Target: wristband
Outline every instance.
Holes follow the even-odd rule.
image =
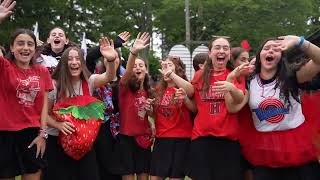
[[[48,139],[48,134],[46,129],[40,129],[39,134],[39,136],[45,138],[43,139]]]
[[[302,36],[301,35],[299,44],[295,46],[298,50],[299,49],[302,47],[302,43],[303,45],[305,38],[304,40],[304,36]]]

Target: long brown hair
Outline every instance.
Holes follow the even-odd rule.
[[[72,49],[73,50],[77,51],[80,58],[81,65],[82,71],[80,75],[80,79],[88,81],[89,78],[91,74],[89,70],[87,69],[83,54],[81,50],[79,48],[75,47],[68,47],[63,53],[61,57],[61,59],[58,65],[52,75],[52,78],[56,80],[57,82],[57,91],[58,95],[62,98],[70,96],[74,93],[74,90],[71,79],[71,76],[68,65],[68,59],[69,53]]]
[[[214,68],[212,63],[212,59],[208,56],[205,63],[203,71],[199,79],[196,80],[196,82],[203,82],[202,88],[201,91],[203,92],[207,92],[209,88],[211,72]],[[224,39],[228,41],[229,43],[230,49],[231,47],[231,45],[228,39],[223,37],[215,37],[210,41],[209,48],[210,53],[212,50],[212,44],[218,39]],[[231,68],[227,63],[227,69],[228,69],[232,70],[232,66]]]

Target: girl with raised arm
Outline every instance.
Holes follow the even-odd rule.
[[[306,179],[315,180],[320,178],[320,166],[317,160],[317,152],[313,143],[314,133],[318,127],[313,119],[308,119],[304,116],[301,105],[299,85],[300,84],[310,80],[320,72],[320,49],[302,37],[290,36],[287,36],[276,39],[269,39],[265,41],[258,51],[256,58],[256,66],[254,74],[249,78],[248,85],[248,101],[252,114],[252,119],[242,119],[240,142],[242,146],[242,151],[245,157],[254,166],[253,171],[254,179],[260,180],[279,179]],[[298,48],[312,59],[298,70],[294,72],[289,61],[286,57],[286,52],[293,48]]]
[[[48,124],[52,127],[49,132],[48,147],[48,168],[45,173],[44,180],[57,179],[92,179],[97,180],[99,179],[97,162],[95,152],[92,147],[99,130],[103,118],[104,108],[104,104],[97,99],[91,96],[94,89],[104,86],[115,78],[115,73],[114,62],[116,58],[116,52],[114,51],[113,42],[110,43],[107,38],[101,38],[100,43],[100,48],[101,52],[104,57],[104,64],[107,70],[105,73],[91,75],[86,67],[83,55],[80,49],[76,47],[69,47],[62,54],[60,62],[61,66],[56,69],[53,76],[58,78],[54,80],[54,90],[50,92],[49,101],[49,118]]]
[[[150,167],[151,145],[152,144],[151,137],[151,130],[148,119],[146,107],[146,101],[149,96],[150,98],[150,91],[149,78],[145,62],[141,59],[137,58],[139,52],[148,46],[150,35],[147,33],[139,33],[131,49],[125,73],[119,83],[120,132],[118,136],[119,141],[116,145],[116,151],[120,152],[119,158],[120,158],[122,170],[118,173],[122,175],[122,180],[133,180],[136,173],[138,180],[147,180]]]

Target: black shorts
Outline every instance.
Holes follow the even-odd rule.
[[[94,147],[96,154],[97,161],[99,168],[99,175],[101,180],[120,180],[123,178],[119,175],[114,174],[120,170],[116,170],[119,166],[119,156],[117,152],[115,150],[115,146],[116,140],[112,135],[110,129],[110,121],[106,121],[108,122],[103,123],[100,129],[94,145]]]
[[[29,149],[28,147],[33,140],[38,136],[39,128],[29,128],[18,131],[0,131],[0,178],[9,178],[24,174],[30,174],[35,173],[40,170],[44,168],[46,164],[45,158],[40,157],[36,158],[36,145],[34,145]]]
[[[196,139],[191,141],[190,154],[189,158],[190,158],[188,170],[188,176],[195,180],[238,180],[243,178],[243,172],[241,166],[240,146],[238,142],[221,137],[208,136],[206,137],[200,137]]]
[[[129,136],[121,134],[117,134],[118,139],[117,143],[115,145],[115,150],[118,154],[119,167],[117,168],[118,172],[115,173],[122,175],[140,174],[145,173],[149,174],[150,168],[151,153],[151,149],[145,149],[140,147],[136,142],[133,136]]]
[[[150,175],[162,177],[164,179],[168,177],[171,178],[184,178],[186,175],[186,168],[190,145],[191,139],[189,138],[156,138],[152,153],[151,162]]]
[[[318,161],[314,162],[312,162],[305,165],[291,167],[283,168],[274,168],[258,166],[253,168],[253,176],[255,180],[320,180],[320,165]]]
[[[58,141],[58,137],[49,135],[47,142],[47,152],[48,167],[44,171],[43,176],[43,180],[99,180],[98,167],[96,159],[96,155],[94,149],[91,149],[84,157],[79,160],[75,160],[70,157],[66,154],[65,154],[63,149],[61,145]]]

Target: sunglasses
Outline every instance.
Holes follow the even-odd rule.
[[[219,38],[223,38],[228,40],[231,39],[229,36],[224,36],[212,35],[212,38],[218,39]]]

